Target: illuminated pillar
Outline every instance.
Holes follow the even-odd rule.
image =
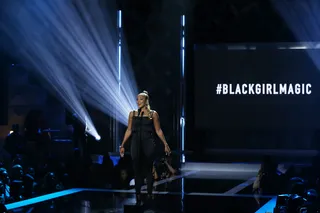
[[[121,68],[122,62],[122,11],[120,10],[118,10],[117,15],[117,20],[118,38],[118,45],[117,43],[118,49],[118,91],[118,95],[121,96],[121,75],[122,66]],[[118,119],[117,110],[115,110],[115,115],[114,124],[113,129],[114,127],[114,151],[119,152],[119,147],[121,143],[119,135],[119,124]]]
[[[122,55],[122,12],[120,9],[118,12],[118,86],[119,96],[121,93],[121,71]]]
[[[180,133],[180,148],[182,153],[181,158],[181,163],[185,163],[185,156],[184,152],[185,146],[185,102],[186,104],[185,97],[185,88],[186,90],[185,79],[185,15],[182,15],[181,18],[181,54],[181,58],[180,85]]]

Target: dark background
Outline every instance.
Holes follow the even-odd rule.
[[[196,48],[195,53],[195,126],[199,128],[239,128],[244,129],[259,128],[319,128],[319,101],[320,73],[304,50],[277,50],[276,44],[268,44],[276,48],[268,50],[211,50],[208,48]],[[253,95],[216,95],[216,85],[219,83],[226,83],[235,85],[238,83],[294,83],[311,83],[313,92],[311,95],[277,95],[273,96]]]
[[[210,149],[229,148],[243,148],[294,149],[314,149],[315,145],[311,136],[320,126],[319,120],[320,116],[319,109],[320,104],[319,100],[320,74],[305,50],[277,50],[278,45],[270,43],[268,49],[259,49],[259,44],[256,50],[238,50],[216,49],[211,46],[196,46],[195,51],[195,103],[195,130],[204,136],[206,147]],[[216,95],[216,87],[218,83],[261,83],[311,83],[313,93],[309,95],[277,96],[233,95]]]
[[[7,76],[10,68],[10,64],[7,63],[8,56],[7,58],[4,53],[0,52],[0,95],[1,99],[0,110],[0,125],[6,125],[8,121],[8,91]]]
[[[178,137],[179,127],[179,117],[180,83],[180,34],[181,18],[183,5],[179,4],[175,1],[156,1],[140,0],[136,1],[126,0],[122,0],[118,2],[123,15],[123,31],[129,55],[126,56],[130,59],[139,91],[147,90],[149,92],[151,108],[159,113],[161,126],[172,150],[179,148],[180,141]],[[160,144],[159,149],[163,150]]]
[[[319,117],[317,93],[319,74],[310,58],[304,50],[297,50],[275,51],[276,43],[287,42],[296,43],[301,41],[294,36],[291,30],[269,1],[248,0],[240,1],[199,0],[194,2],[192,9],[188,12],[187,25],[187,53],[186,57],[187,79],[187,117],[186,121],[187,133],[186,149],[191,150],[200,157],[209,150],[218,149],[275,149],[279,150],[296,149],[319,149],[319,130],[317,121]],[[313,94],[309,97],[249,97],[239,96],[235,97],[215,95],[216,83],[222,81],[235,83],[249,81],[307,82],[311,82],[313,87]],[[253,44],[267,47],[260,51],[225,51],[227,45],[241,45],[244,44]],[[305,41],[320,41],[314,38]],[[218,46],[216,51],[208,50]],[[203,81],[199,80],[202,75]]]

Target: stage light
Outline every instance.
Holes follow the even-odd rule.
[[[10,1],[5,14],[7,22],[0,25],[1,27],[14,42],[18,48],[11,48],[14,50],[20,49],[20,53],[17,57],[30,64],[35,74],[45,79],[47,88],[57,95],[61,100],[70,110],[78,115],[78,119],[91,130],[87,132],[95,137],[99,136],[81,100],[80,94],[76,87],[76,86],[70,72],[70,65],[63,61],[61,56],[63,48],[60,48],[62,44],[56,42],[55,37],[60,35],[54,34],[53,27],[64,27],[48,24],[47,17],[41,16],[41,13],[47,13],[53,16],[52,12],[43,4],[31,0],[29,1]],[[19,16],[14,12],[19,10]],[[57,19],[60,17],[54,17]]]
[[[101,140],[101,136],[99,135],[98,135],[94,138],[98,141]]]
[[[320,37],[320,18],[319,20],[320,5],[319,1],[309,0],[301,1],[297,1],[281,0],[283,1],[272,0],[273,4],[275,8],[291,30],[292,32],[299,41],[302,41],[300,45],[288,48],[290,49],[299,51],[300,50],[305,50],[318,68],[320,71],[320,59],[319,61],[320,52],[316,51],[318,43],[314,44],[309,41],[314,41],[318,42]]]

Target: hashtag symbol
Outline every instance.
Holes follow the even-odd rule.
[[[221,94],[221,88],[222,88],[221,84],[217,84],[216,90],[216,94],[219,95]]]

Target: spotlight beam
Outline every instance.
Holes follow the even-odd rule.
[[[52,44],[53,38],[50,34],[43,33],[47,30],[50,31],[49,26],[46,27],[45,22],[46,20],[37,19],[38,17],[25,5],[12,3],[10,8],[18,9],[20,13],[19,16],[9,11],[5,14],[12,25],[2,23],[1,27],[20,49],[21,53],[19,56],[22,61],[26,61],[34,67],[35,74],[37,74],[44,78],[48,84],[47,87],[59,97],[61,98],[63,103],[70,109],[77,114],[80,121],[87,126],[88,133],[97,138],[99,136],[81,100],[80,95],[70,75],[70,73],[65,64],[58,60],[59,48],[53,42]]]
[[[116,31],[111,23],[103,20],[109,20],[104,18],[96,0],[90,3],[90,7],[89,8],[80,2],[78,8],[83,17],[90,17],[91,14],[95,14],[91,19],[87,19],[86,25],[83,27],[86,28],[94,35],[94,39],[89,39],[99,41],[90,45],[98,47],[95,49],[105,50],[105,46],[109,51],[101,51],[100,53],[106,61],[101,60],[98,55],[93,53],[88,55],[94,55],[95,57],[90,60],[95,64],[99,64],[100,66],[90,70],[91,76],[83,77],[82,78],[90,80],[86,88],[82,87],[84,95],[85,100],[110,115],[115,116],[122,123],[126,125],[128,113],[135,108],[135,96],[137,93],[135,82],[131,71],[128,71],[126,64],[123,66],[121,61],[117,66],[117,54],[119,50],[117,48],[117,36]],[[93,23],[104,23],[104,25],[96,25]],[[110,39],[102,41],[102,37]],[[112,68],[105,72],[106,67]],[[93,98],[94,91],[97,97]],[[100,89],[97,89],[96,85],[99,85]],[[122,71],[121,73],[119,72],[120,66]],[[79,39],[88,40],[82,37]],[[86,72],[80,75],[85,76]],[[100,32],[96,31],[100,28]],[[84,61],[83,62],[88,63],[88,61]],[[82,66],[86,66],[84,63]],[[121,84],[119,81],[121,78]],[[116,89],[116,88],[118,88],[118,93]]]
[[[135,97],[137,93],[136,85],[131,71],[128,70],[128,66],[120,64],[122,69],[121,76],[122,83],[119,89],[119,75],[117,62],[118,44],[118,37],[116,33],[116,30],[110,22],[104,21],[109,19],[103,15],[97,1],[91,1],[89,6],[87,8],[81,1],[76,4],[81,17],[87,17],[85,22],[80,22],[79,19],[67,19],[74,25],[81,26],[83,30],[91,33],[87,34],[82,34],[76,38],[83,44],[88,44],[85,48],[86,52],[76,51],[75,57],[72,61],[76,61],[76,58],[83,58],[82,55],[86,54],[87,60],[77,61],[78,68],[74,72],[79,78],[86,79],[86,83],[85,86],[80,86],[84,98],[87,102],[119,120],[123,124],[127,125],[127,118],[130,111],[135,108]],[[94,41],[89,43],[86,41]],[[100,38],[107,38],[103,40]]]
[[[69,1],[46,1],[28,0],[28,4],[16,4],[12,3],[15,7],[25,11],[24,18],[19,14],[20,20],[19,25],[32,25],[36,24],[36,30],[42,29],[41,36],[43,38],[49,37],[51,42],[55,44],[55,55],[59,60],[69,65],[70,74],[75,81],[83,99],[89,104],[99,109],[103,112],[118,119],[118,121],[126,125],[129,112],[136,107],[136,101],[137,87],[132,73],[132,69],[129,65],[128,54],[123,54],[124,62],[121,63],[121,84],[119,89],[118,54],[118,37],[114,24],[110,23],[110,17],[100,8],[98,0],[92,0],[89,2],[76,1],[72,3]],[[30,20],[25,19],[26,15]],[[51,52],[52,48],[46,51]]]
[[[74,5],[68,4],[64,1],[50,1],[55,6],[48,6],[45,0],[38,5],[38,7],[34,7],[34,13],[40,14],[40,16],[48,22],[50,26],[56,26],[52,29],[52,33],[63,48],[63,56],[64,60],[73,65],[73,75],[79,81],[78,86],[81,91],[83,97],[89,104],[114,117],[122,123],[126,125],[129,112],[135,108],[135,97],[137,91],[133,75],[130,75],[126,66],[122,66],[123,71],[121,75],[123,83],[119,89],[119,79],[117,65],[117,34],[112,24],[107,22],[108,18],[104,16],[98,4],[98,1],[92,0],[89,5],[85,5],[83,2],[79,1]],[[51,12],[44,13],[39,10],[45,8]],[[63,19],[56,18],[60,13]]]
[[[304,42],[315,41],[319,42],[320,34],[320,14],[319,16],[320,9],[320,5],[319,1],[309,0],[299,1],[295,1],[281,0],[283,1],[272,0],[273,4],[276,9],[287,24],[297,39]],[[320,52],[317,50],[312,50],[308,47],[308,43],[302,45],[306,49],[309,56],[320,71],[320,59],[319,61]]]

